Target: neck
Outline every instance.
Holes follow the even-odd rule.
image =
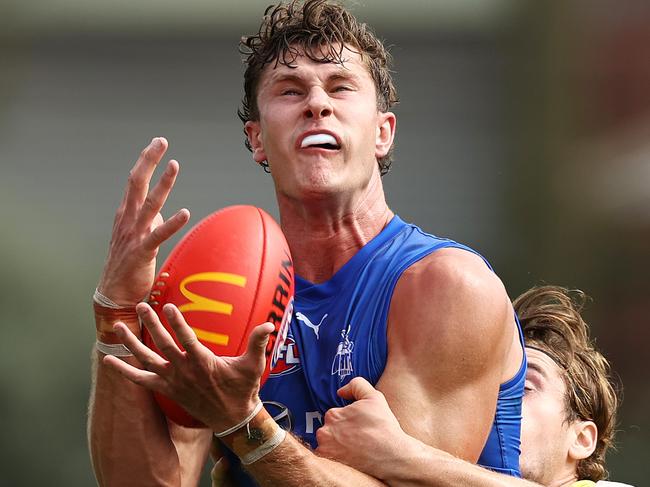
[[[305,201],[278,196],[278,201],[281,219],[281,226],[289,244],[297,274],[313,283],[321,283],[332,277],[346,262],[383,229],[394,215],[386,203],[380,176],[377,170],[367,186],[356,195],[337,195]]]

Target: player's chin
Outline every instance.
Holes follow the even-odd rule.
[[[335,177],[329,172],[321,172],[323,173],[314,174],[307,180],[300,183],[293,189],[299,194],[295,195],[302,201],[316,200],[331,200],[333,196],[341,193],[346,189],[339,178]]]
[[[348,167],[342,159],[313,158],[309,160],[298,160],[291,173],[275,175],[276,190],[290,199],[303,202],[327,199],[346,190],[353,176],[349,172]]]

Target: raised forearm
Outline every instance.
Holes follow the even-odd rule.
[[[189,218],[188,210],[181,210],[165,221],[160,212],[175,182],[180,167],[176,161],[169,161],[157,183],[152,188],[151,179],[168,146],[166,139],[157,136],[141,153],[130,173],[124,196],[116,212],[106,261],[93,299],[96,322],[97,338],[103,351],[110,353],[124,352],[123,343],[114,332],[115,322],[123,322],[139,338],[140,326],[135,310],[135,305],[147,296],[154,282],[157,253],[160,245],[185,225]],[[103,486],[150,485],[181,485],[181,474],[178,456],[167,427],[167,423],[156,404],[152,393],[110,370],[103,361],[104,355],[93,350],[93,381],[89,409],[88,437],[93,465],[99,484]],[[135,357],[127,357],[124,361],[138,366]]]
[[[90,399],[88,433],[90,450],[94,471],[100,486],[181,486],[181,480],[178,456],[169,434],[166,421],[150,392],[109,370],[101,361],[103,354],[93,350],[93,386]],[[133,357],[125,359],[134,363]]]

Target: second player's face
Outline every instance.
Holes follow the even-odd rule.
[[[379,113],[374,83],[360,55],[345,48],[343,52],[344,64],[314,62],[304,55],[297,56],[294,68],[270,63],[262,74],[258,90],[259,121],[249,122],[245,128],[253,147],[255,161],[268,161],[278,194],[297,199],[321,198],[365,188],[376,168],[377,158],[386,154],[392,142],[395,122],[392,113]]]
[[[560,367],[547,355],[537,349],[526,348],[528,364],[522,413],[522,429],[521,436],[522,450],[520,460],[521,473],[524,478],[546,485],[555,485],[558,480],[573,474],[567,462],[569,446],[569,425],[566,419],[565,401],[566,387]]]

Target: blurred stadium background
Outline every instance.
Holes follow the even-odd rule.
[[[403,218],[419,223],[424,229],[468,243],[489,257],[513,297],[534,284],[550,283],[583,289],[594,298],[585,315],[625,386],[617,451],[609,459],[613,478],[643,486],[650,475],[648,350],[650,330],[650,3],[643,0],[571,0],[542,2],[530,0],[363,0],[348,4],[392,46],[400,98],[395,168],[385,179],[390,204]],[[190,208],[193,222],[216,208],[236,203],[257,204],[277,215],[270,178],[254,165],[243,145],[242,127],[235,115],[242,92],[237,44],[240,34],[253,32],[268,0],[149,0],[100,2],[84,0],[3,0],[0,7],[0,317],[2,332],[0,360],[0,455],[3,467],[1,486],[55,485],[81,486],[94,484],[84,435],[89,384],[89,356],[94,337],[90,298],[103,263],[113,215],[133,160],[154,135],[165,135],[170,141],[169,156],[181,161],[181,176],[166,209]]]

